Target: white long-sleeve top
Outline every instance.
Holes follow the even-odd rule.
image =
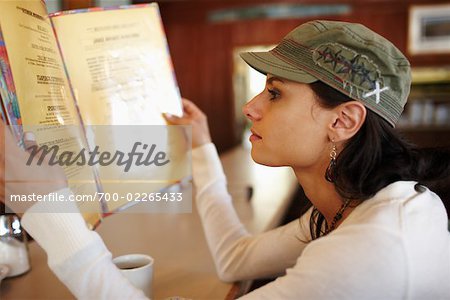
[[[210,144],[192,150],[194,184],[197,189],[196,201],[207,239],[220,278],[229,281],[279,275],[278,279],[244,296],[245,299],[450,299],[450,234],[447,230],[447,215],[439,197],[427,189],[421,193],[414,190],[415,182],[396,182],[379,191],[373,198],[362,203],[329,235],[310,242],[309,229],[309,212],[301,218],[277,229],[255,236],[249,235],[238,219],[226,188],[226,180],[214,145]],[[111,255],[97,234],[87,229],[79,213],[52,213],[52,207],[45,208],[49,213],[32,213],[49,204],[39,203],[23,215],[22,224],[47,253],[50,267],[61,281],[65,283],[77,298],[92,299],[135,299],[144,298],[143,294],[131,286],[121,275],[111,261]]]

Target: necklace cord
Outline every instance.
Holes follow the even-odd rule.
[[[331,224],[332,225],[328,227],[328,223],[326,221],[326,226],[325,235],[326,235],[335,229],[337,222],[342,219],[343,215],[343,214],[348,207],[351,202],[351,199],[346,199],[339,209],[335,215]]]

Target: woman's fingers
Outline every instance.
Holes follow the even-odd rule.
[[[194,115],[202,112],[193,102],[187,99],[183,98],[182,101],[183,105],[183,109],[188,116]]]
[[[200,118],[203,116],[203,112],[192,102],[188,100],[183,98],[182,100],[183,108],[183,116],[179,117],[170,114],[164,113],[163,115],[165,119],[170,123],[168,124],[179,125],[190,125],[194,122],[195,122]]]
[[[188,125],[189,123],[189,122],[184,116],[182,117],[177,117],[177,116],[166,113],[163,113],[163,116],[164,118],[169,124],[174,125]]]
[[[23,138],[25,148],[27,151],[31,150],[31,148],[35,146],[37,147],[38,145],[37,146],[35,135],[31,132],[25,132]]]
[[[183,110],[185,114],[189,114],[192,113],[192,103],[188,100],[183,98],[182,101],[183,106]]]
[[[179,117],[168,114],[163,114],[164,117],[169,124],[174,125],[191,125],[192,139],[192,144],[193,148],[197,147],[204,144],[211,142],[211,139],[207,122],[206,116],[194,103],[187,99],[182,98],[183,109],[184,113],[182,117]]]

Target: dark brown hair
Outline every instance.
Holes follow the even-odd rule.
[[[379,190],[396,181],[416,181],[422,184],[428,184],[436,180],[450,175],[450,151],[446,149],[433,148],[421,149],[403,139],[393,127],[375,113],[368,109],[366,119],[359,131],[345,144],[344,148],[337,157],[333,180],[336,190],[343,199],[355,199],[359,201],[364,201],[374,196]],[[353,99],[319,81],[309,84],[315,94],[320,105],[327,108],[332,108]],[[322,236],[325,218],[317,209],[313,209],[310,221],[310,230],[312,239]]]

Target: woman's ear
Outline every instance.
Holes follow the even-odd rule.
[[[356,134],[359,130],[363,124],[365,120],[367,112],[365,106],[361,103],[357,101],[350,101],[341,104],[333,109],[335,112],[334,116],[335,116],[333,124],[330,124],[329,131],[330,129],[330,136],[332,136],[335,142],[345,141],[348,140]]]

